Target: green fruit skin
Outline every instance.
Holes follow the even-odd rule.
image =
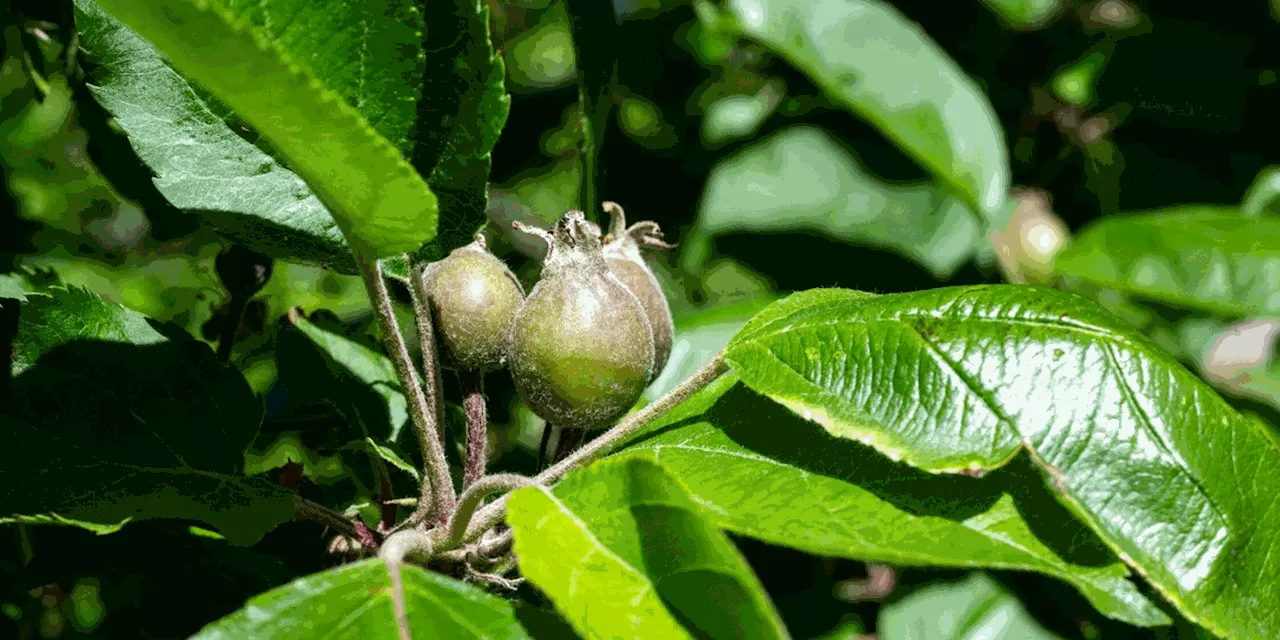
[[[652,332],[638,299],[614,276],[604,269],[599,272],[570,272],[538,282],[518,314],[511,327],[509,364],[517,390],[538,416],[561,428],[598,429],[611,425],[634,405],[650,380],[654,359]]]
[[[674,338],[674,325],[669,305],[658,281],[646,265],[624,256],[606,254],[607,263],[610,269],[636,296],[644,310],[651,327],[654,339],[655,359],[651,381],[660,375],[670,356]]]
[[[507,339],[511,324],[524,299],[523,288],[503,263],[483,249],[470,245],[454,251],[443,260],[428,267],[424,282],[426,294],[431,307],[436,337],[446,364],[462,371],[483,372],[501,368],[505,364]]]

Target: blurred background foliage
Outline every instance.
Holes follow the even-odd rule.
[[[829,285],[890,293],[953,284],[1051,279],[1053,254],[1070,236],[1110,214],[1206,202],[1256,216],[1277,213],[1280,116],[1280,3],[1265,0],[1138,2],[1131,0],[897,0],[891,4],[940,46],[989,98],[1010,154],[1015,209],[1008,227],[992,228],[876,129],[791,63],[725,26],[725,11],[707,0],[613,0],[618,26],[609,41],[618,60],[609,122],[599,152],[598,197],[620,202],[633,220],[655,219],[680,248],[653,260],[675,313],[678,334],[671,363],[647,395],[654,398],[712,355],[758,308],[789,291]],[[5,18],[0,79],[0,150],[5,182],[0,248],[7,268],[37,279],[45,271],[216,344],[230,300],[214,269],[214,258],[229,243],[163,199],[118,126],[88,92],[67,0],[15,0]],[[238,607],[247,596],[339,561],[311,524],[286,524],[252,549],[231,548],[204,529],[150,522],[104,538],[71,529],[0,528],[0,635],[7,637],[176,637]],[[415,451],[398,449],[394,390],[368,401],[392,407],[388,433],[352,434],[337,398],[377,380],[378,346],[359,281],[314,267],[281,262],[247,311],[233,357],[267,405],[266,424],[245,465],[378,521],[369,504],[373,474],[393,468],[400,495],[411,493]],[[1140,631],[1100,618],[1073,590],[1048,578],[1019,574],[963,578],[963,572],[864,566],[739,540],[796,637],[854,638],[877,627],[911,624],[914,606],[1013,610],[1065,638],[1204,638],[1190,624]],[[494,40],[505,59],[512,111],[493,155],[489,218],[504,227],[514,220],[550,222],[579,203],[583,167],[574,32],[563,0],[489,0]],[[1272,357],[1280,322],[1265,316],[1214,314],[1133,298],[1068,277],[1056,283],[1092,297],[1142,329],[1261,420],[1280,425],[1280,368]],[[506,377],[490,376],[494,453],[510,471],[531,471],[542,424],[519,403]],[[536,277],[539,246],[495,233],[493,246],[528,284]],[[371,361],[368,369],[318,377],[308,358]],[[297,341],[297,331],[326,332],[324,341]],[[180,591],[165,587],[176,566],[184,576]]]

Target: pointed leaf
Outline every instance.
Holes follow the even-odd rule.
[[[981,235],[975,218],[961,201],[928,184],[890,185],[868,174],[852,155],[819,129],[801,126],[785,129],[717,164],[709,177],[698,215],[697,232],[712,235],[747,232],[754,233],[812,231],[846,242],[889,248],[926,267],[935,277],[947,277],[972,256]]]
[[[440,260],[452,250],[470,243],[487,219],[488,187],[492,150],[509,114],[510,100],[504,86],[505,70],[502,58],[494,53],[489,32],[489,9],[481,0],[443,0],[426,4],[428,28],[426,46],[433,54],[428,58],[422,102],[419,106],[421,132],[412,162],[428,179],[428,183],[440,199],[439,235],[416,252],[415,257],[424,262]]]
[[[397,638],[398,629],[393,608],[391,579],[386,564],[381,559],[369,559],[308,576],[250,599],[244,608],[207,626],[194,636],[193,640],[226,640],[246,638],[289,638],[293,640],[319,640],[325,638]],[[516,620],[510,603],[456,580],[408,564],[401,566],[407,625],[414,640],[448,639],[526,639],[528,635]]]
[[[957,288],[884,296],[841,290],[817,290],[794,295],[766,309],[743,328],[727,348],[727,357],[746,384],[842,438],[864,441],[891,457],[932,472],[974,472],[1001,467],[1025,448],[1069,508],[1192,620],[1223,636],[1266,639],[1280,635],[1280,611],[1257,597],[1280,589],[1280,556],[1270,551],[1280,543],[1280,510],[1273,509],[1280,489],[1280,440],[1256,422],[1242,416],[1177,361],[1131,331],[1124,322],[1085,299],[1053,289],[1008,285]]]
[[[1055,270],[1103,285],[1184,307],[1207,309],[1219,313],[1238,315],[1280,313],[1280,217],[1243,218],[1238,209],[1212,206],[1188,206],[1167,210],[1105,218],[1085,229],[1055,261]]]
[[[587,638],[639,637],[689,637],[680,623],[708,638],[781,638],[787,635],[761,586],[732,544],[701,516],[701,510],[684,489],[658,466],[643,460],[604,460],[569,476],[552,491],[539,487],[520,490],[510,497],[508,521],[515,530],[515,545],[524,575],[544,590],[580,634]]]
[[[295,513],[291,493],[265,480],[242,478],[243,451],[257,432],[263,408],[239,373],[219,362],[207,345],[178,335],[168,338],[151,329],[139,314],[102,301],[84,290],[53,288],[45,294],[31,294],[23,308],[16,345],[21,354],[40,354],[12,381],[12,395],[0,417],[4,459],[0,461],[0,522],[32,522],[76,525],[100,532],[112,532],[131,519],[176,518],[197,520],[213,525],[234,544],[250,544]]]
[[[415,249],[435,235],[436,198],[390,141],[380,135],[359,112],[329,87],[267,31],[237,19],[224,0],[212,0],[196,3],[189,0],[99,0],[99,4],[157,47],[180,72],[195,81],[259,132],[305,181],[327,207],[355,251],[372,259]]]
[[[966,640],[980,638],[984,640],[1054,640],[1059,637],[1044,630],[1030,617],[1016,597],[1003,590],[994,580],[982,574],[976,573],[958,583],[933,585],[914,592],[905,598],[886,606],[880,615],[877,630],[882,640]]]
[[[1093,534],[1057,503],[1025,458],[981,478],[933,475],[890,461],[864,445],[834,437],[746,388],[729,374],[655,423],[617,456],[655,460],[688,487],[695,501],[706,507],[721,527],[742,535],[820,555],[916,566],[984,567],[1041,572],[1073,584],[1102,614],[1138,625],[1168,624],[1167,618],[1126,579],[1128,571]]]
[[[1008,153],[992,107],[983,92],[941,48],[891,6],[879,0],[730,0],[727,4],[744,34],[770,47],[806,74],[835,100],[868,120],[942,181],[950,185],[1001,229],[1010,177]]]

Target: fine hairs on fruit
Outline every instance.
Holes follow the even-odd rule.
[[[587,221],[581,211],[569,211],[556,225],[553,233],[514,222],[514,229],[540,237],[549,244],[542,275],[515,317],[509,334],[508,363],[517,389],[533,411],[549,423],[565,429],[597,429],[609,426],[634,405],[653,375],[655,349],[652,330],[640,300],[607,266],[598,227]]]
[[[454,250],[444,259],[429,265],[423,274],[424,291],[430,305],[438,343],[446,364],[462,372],[481,373],[501,368],[505,365],[507,336],[512,322],[524,299],[523,287],[503,262],[489,252],[483,235],[478,233],[473,243]]]
[[[655,360],[651,381],[659,375],[668,361],[674,340],[674,325],[669,305],[657,279],[641,254],[640,247],[670,249],[676,246],[663,241],[663,234],[658,224],[651,221],[641,221],[627,228],[624,210],[617,203],[605,201],[601,206],[611,217],[610,230],[605,239],[604,253],[608,266],[629,289],[634,293],[644,309],[653,333],[655,350]]]

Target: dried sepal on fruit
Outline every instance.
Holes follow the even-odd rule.
[[[510,331],[508,361],[517,390],[535,413],[552,424],[569,429],[596,429],[606,427],[627,412],[635,403],[653,375],[654,344],[652,331],[640,300],[607,266],[598,227],[585,220],[581,211],[570,211],[557,223],[553,233],[517,223],[513,225],[517,230],[541,237],[549,244],[542,275],[516,316]]]
[[[604,254],[609,267],[637,297],[644,309],[652,330],[655,348],[655,362],[651,380],[659,375],[669,359],[674,338],[674,325],[668,301],[654,273],[641,254],[640,248],[672,249],[676,246],[665,242],[659,225],[651,221],[641,221],[627,228],[625,214],[621,206],[613,202],[604,202],[602,206],[611,217],[610,230],[605,239]]]
[[[423,285],[431,310],[437,339],[444,363],[461,371],[482,373],[505,366],[507,337],[512,322],[524,299],[523,287],[503,262],[488,251],[483,235],[478,233],[473,243],[454,250],[444,259],[428,266],[423,273]]]

